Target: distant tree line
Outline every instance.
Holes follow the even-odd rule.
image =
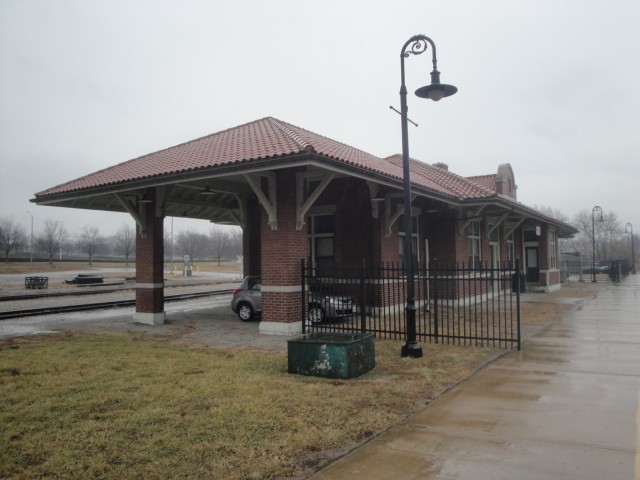
[[[632,260],[631,243],[631,229],[626,228],[626,224],[621,221],[616,213],[612,211],[605,212],[581,210],[571,219],[559,210],[548,207],[535,206],[541,213],[574,226],[579,232],[571,238],[559,239],[560,253],[579,255],[584,263],[591,263],[595,260],[596,265],[605,265],[614,260]],[[634,239],[633,243],[636,250],[635,259],[639,259],[637,253],[640,244],[638,234],[634,233]]]
[[[5,262],[9,262],[11,258],[32,258],[44,259],[51,264],[61,259],[78,258],[86,259],[90,265],[96,258],[104,259],[123,260],[128,264],[135,259],[136,228],[131,224],[122,224],[114,235],[104,235],[97,226],[85,226],[75,234],[69,233],[61,221],[48,219],[43,222],[42,226],[33,233],[33,239],[27,232],[26,228],[11,217],[0,217],[0,251]],[[226,228],[215,224],[205,233],[190,229],[182,230],[172,239],[170,234],[165,234],[165,259],[169,262],[172,258],[179,259],[188,254],[193,261],[216,260],[219,264],[224,260],[235,260],[242,252],[242,230],[238,228]]]
[[[13,257],[23,257],[36,256],[51,263],[63,257],[86,258],[91,265],[96,256],[124,260],[127,264],[135,258],[135,246],[136,230],[132,224],[122,224],[114,235],[104,236],[97,226],[86,226],[74,235],[67,231],[62,222],[47,218],[31,239],[24,226],[11,217],[0,217],[0,251],[6,263]],[[558,209],[542,206],[535,206],[541,213],[574,226],[580,232],[569,239],[560,239],[559,244],[561,253],[574,253],[581,256],[583,261],[591,263],[594,259],[597,264],[606,264],[612,260],[632,259],[630,233],[614,211],[602,212],[602,220],[599,212],[594,216],[592,211],[582,210],[571,219]],[[214,260],[219,263],[225,260],[234,260],[242,254],[242,230],[238,228],[227,228],[213,224],[205,234],[192,228],[179,231],[175,236],[165,230],[165,261],[180,260],[187,254],[194,261]],[[633,242],[637,251],[640,246],[640,239],[635,232]],[[636,254],[635,258],[640,261],[640,256]]]

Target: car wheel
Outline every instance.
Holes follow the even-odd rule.
[[[242,303],[238,308],[238,316],[242,321],[247,322],[253,320],[254,316],[254,311],[252,307],[247,303]]]
[[[308,312],[308,319],[311,324],[316,324],[320,323],[324,320],[325,316],[325,312],[323,308],[319,305],[315,304],[310,304]]]

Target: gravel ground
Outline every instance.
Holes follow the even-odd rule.
[[[130,285],[120,286],[88,287],[69,289],[32,290],[28,291],[15,289],[14,290],[4,289],[0,294],[0,312],[72,305],[76,305],[135,299],[135,291],[132,282]],[[165,296],[191,293],[196,293],[219,290],[228,290],[235,287],[238,283],[185,283],[169,285],[165,288]],[[59,292],[65,296],[59,296],[38,298],[38,294],[54,294]],[[20,300],[3,300],[1,298],[16,295],[22,296]]]
[[[16,336],[62,332],[93,332],[116,331],[148,334],[186,344],[200,344],[219,347],[279,350],[286,350],[287,345],[285,336],[259,335],[259,321],[241,322],[229,307],[231,295],[225,294],[188,300],[165,303],[166,321],[163,325],[145,325],[133,321],[134,307],[27,317],[0,321],[0,338]],[[123,286],[112,292],[4,301],[0,301],[0,311],[7,311],[98,302],[103,302],[135,298],[135,291],[130,287]],[[200,279],[182,279],[177,282],[169,282],[165,290],[165,295],[172,295],[217,290],[227,290],[236,287],[239,282],[204,282]],[[6,283],[0,294],[0,298],[24,292],[24,285],[8,289]],[[69,289],[50,289],[30,292],[31,296],[41,293],[69,292]],[[71,290],[85,292],[85,288]],[[90,287],[108,289],[115,287]]]

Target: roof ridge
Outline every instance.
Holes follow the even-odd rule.
[[[211,133],[197,137],[197,138],[182,142],[175,145],[159,149],[112,165],[86,175],[91,175],[98,173],[144,158],[150,157],[150,156],[177,149],[184,146],[201,142],[202,140],[218,136],[222,134],[248,126],[248,125],[257,124],[264,121],[275,120],[273,117],[264,117],[264,118],[248,122],[225,129],[217,132]]]
[[[468,179],[484,178],[495,177],[498,175],[494,173],[495,174],[477,175],[470,176],[464,177]]]
[[[267,120],[274,124],[278,128],[286,135],[298,145],[300,146],[301,150],[306,151],[315,151],[314,146],[298,132],[294,130],[294,126],[273,117],[268,117],[264,119]]]

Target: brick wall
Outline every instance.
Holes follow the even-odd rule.
[[[164,271],[164,249],[163,218],[157,218],[154,214],[155,208],[153,203],[143,204],[145,210],[143,216],[145,220],[145,227],[144,231],[137,226],[136,249],[136,293],[136,312],[147,313],[159,313],[164,311],[163,275]]]

